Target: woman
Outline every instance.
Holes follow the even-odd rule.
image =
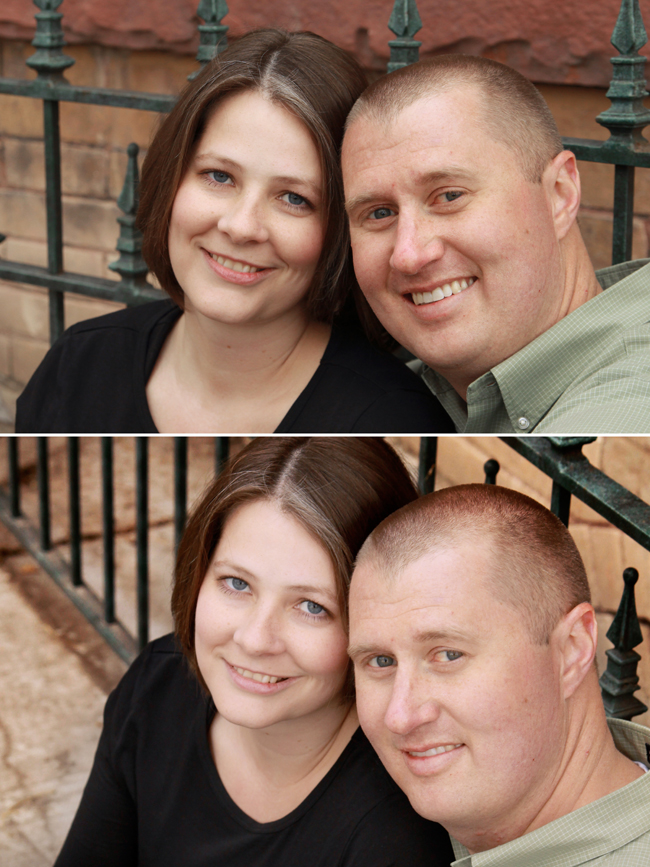
[[[194,432],[453,432],[449,418],[419,379],[394,358],[371,347],[360,334],[331,327],[342,308],[353,284],[338,155],[346,114],[367,83],[363,71],[343,50],[313,34],[263,30],[245,36],[214,60],[188,85],[154,138],[143,165],[138,222],[143,232],[143,257],[172,301],[149,304],[74,325],[52,348],[19,399],[16,430],[23,432],[117,433]]]
[[[365,537],[383,518],[418,495],[395,451],[380,439],[336,438],[258,438],[246,447],[208,489],[191,516],[179,548],[172,600],[176,635],[154,641],[136,661],[107,702],[104,726],[93,769],[76,817],[55,867],[120,865],[204,867],[337,867],[408,867],[449,865],[452,854],[448,837],[441,827],[418,817],[382,767],[358,726],[346,645],[346,599],[353,560]]]

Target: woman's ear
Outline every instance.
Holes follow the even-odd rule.
[[[596,652],[598,632],[597,624],[593,607],[590,603],[584,602],[576,606],[564,616],[553,632],[552,641],[556,642],[561,658],[561,680],[564,699],[569,698],[578,688],[593,665]]]
[[[575,156],[571,151],[563,150],[546,167],[542,181],[546,186],[552,210],[552,214],[558,240],[562,240],[576,221],[581,197],[581,189],[580,178]]]

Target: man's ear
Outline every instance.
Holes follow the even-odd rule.
[[[584,602],[576,606],[563,617],[554,630],[551,640],[557,644],[561,659],[561,681],[564,699],[569,698],[578,688],[592,667],[596,652],[598,632],[594,609],[590,603]]]
[[[544,172],[542,183],[546,185],[552,209],[552,214],[558,240],[562,240],[576,221],[581,197],[581,189],[580,178],[575,156],[571,151],[562,150],[547,166]]]

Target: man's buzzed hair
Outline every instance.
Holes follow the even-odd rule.
[[[388,580],[395,579],[413,562],[429,552],[457,549],[466,544],[482,544],[490,554],[491,580],[497,599],[521,612],[533,640],[540,644],[546,643],[559,620],[580,602],[590,602],[590,591],[583,561],[569,532],[559,519],[543,506],[525,495],[507,488],[493,485],[471,484],[446,488],[412,502],[386,518],[367,539],[357,557],[356,566],[371,564]]]
[[[346,123],[346,130],[360,118],[370,117],[374,121],[392,123],[401,111],[419,99],[465,86],[475,86],[484,97],[484,122],[492,137],[516,152],[524,177],[531,183],[540,183],[544,170],[550,161],[564,149],[554,118],[543,97],[531,82],[511,67],[486,58],[470,55],[451,54],[439,56],[407,66],[378,79],[361,95],[351,110]]]

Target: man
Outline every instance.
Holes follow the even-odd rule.
[[[451,835],[458,867],[572,867],[588,863],[590,867],[639,867],[650,863],[650,728],[605,717],[594,660],[597,628],[584,567],[570,534],[553,514],[526,496],[497,486],[465,485],[437,492],[407,505],[380,524],[360,551],[350,588],[350,654],[354,663],[358,711],[361,724],[385,766],[420,814],[443,825]]]
[[[574,154],[563,149],[557,128],[545,101],[531,83],[509,67],[477,56],[445,55],[401,69],[376,81],[360,98],[349,116],[342,159],[355,269],[364,296],[387,331],[423,362],[422,376],[453,419],[458,432],[616,433],[650,432],[650,265],[630,262],[595,274],[576,222],[581,187]]]

